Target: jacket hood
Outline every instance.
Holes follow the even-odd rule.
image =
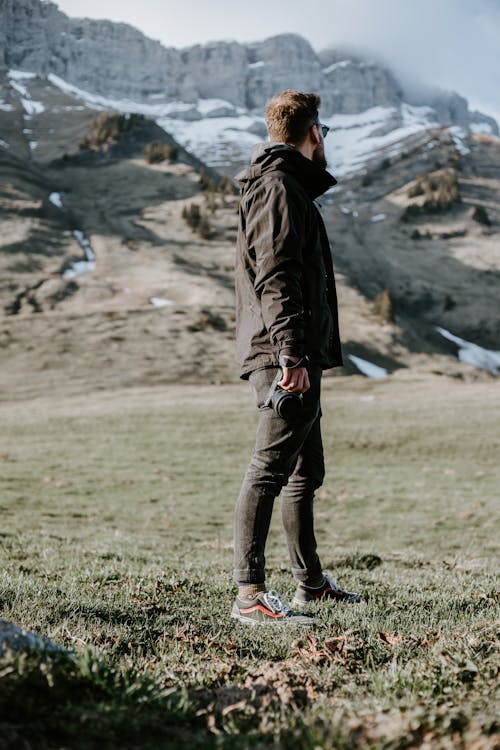
[[[296,149],[284,143],[257,143],[253,150],[250,166],[234,177],[243,191],[255,180],[266,174],[276,171],[288,173],[295,177],[313,200],[321,195],[336,184],[337,180],[327,171],[322,167],[304,156]]]

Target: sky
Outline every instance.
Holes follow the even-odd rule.
[[[467,98],[471,107],[492,115],[500,122],[500,0],[312,0],[252,0],[246,3],[235,0],[92,0],[55,0],[58,7],[69,16],[107,19],[129,23],[166,46],[183,47],[217,40],[256,41],[281,33],[299,33],[307,39],[316,50],[346,45],[386,63],[403,83],[417,80],[459,93]]]

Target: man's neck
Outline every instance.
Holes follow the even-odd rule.
[[[307,139],[304,143],[298,146],[293,146],[296,150],[300,152],[304,157],[312,161],[313,160],[314,146]]]

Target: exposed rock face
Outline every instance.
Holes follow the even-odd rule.
[[[258,43],[215,42],[179,50],[164,47],[127,24],[69,18],[52,3],[39,0],[0,0],[0,73],[5,67],[35,72],[43,76],[52,73],[81,88],[109,97],[142,101],[152,96],[169,100],[176,99],[194,103],[200,98],[222,98],[237,106],[259,111],[272,94],[287,87],[318,92],[322,98],[322,111],[326,117],[334,113],[354,114],[375,106],[398,106],[404,98],[401,88],[392,74],[380,65],[331,49],[317,54],[306,40],[296,34],[282,34]],[[499,128],[493,119],[469,111],[466,100],[456,94],[428,90],[423,96],[413,95],[411,103],[431,105],[436,111],[438,121],[468,127],[471,122],[487,122],[495,134]]]
[[[182,51],[180,67],[177,72],[172,67],[171,71],[178,81],[177,95],[185,101],[191,96],[195,98],[223,98],[239,106],[246,106],[246,80],[248,69],[247,53],[244,46],[235,42],[216,42],[203,45],[197,45]]]
[[[323,74],[329,84],[328,88],[333,101],[332,106],[335,111],[352,114],[376,106],[398,106],[402,99],[402,92],[397,82],[390,72],[374,63],[344,60],[338,62],[334,62],[323,70]]]
[[[81,88],[114,97],[142,98],[148,94],[162,92],[168,97],[177,95],[178,74],[182,67],[180,54],[177,50],[165,48],[158,42],[149,39],[130,25],[84,19],[69,19],[52,3],[43,3],[38,0],[2,0],[0,7],[0,25],[4,38],[2,46],[3,62],[10,68],[32,71],[42,75],[53,73]]]
[[[466,99],[455,92],[449,92],[438,89],[425,89],[417,93],[413,92],[404,92],[404,99],[412,104],[430,106],[435,110],[437,117],[437,121],[444,124],[455,124],[467,129],[471,123],[482,123],[490,126],[492,134],[499,134],[498,125],[494,119],[477,111],[469,112],[468,103]]]
[[[300,36],[291,34],[285,34],[270,38],[249,48],[249,72],[247,86],[247,106],[251,109],[257,108],[262,109],[263,105],[274,93],[287,88],[292,88],[309,91],[317,91],[323,95],[324,106],[328,109],[321,73],[321,66],[316,54],[308,42]]]

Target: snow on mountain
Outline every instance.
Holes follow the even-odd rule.
[[[264,118],[244,110],[223,99],[199,99],[194,102],[173,101],[167,102],[151,97],[149,102],[139,102],[126,99],[114,99],[95,94],[73,85],[53,74],[46,76],[49,83],[89,108],[97,110],[109,110],[125,113],[137,112],[153,119],[182,145],[209,165],[222,170],[229,165],[239,166],[248,162],[253,146],[266,138]],[[373,107],[357,114],[339,114],[322,120],[333,130],[325,140],[325,150],[331,170],[339,177],[361,171],[369,159],[391,157],[401,152],[407,138],[437,125],[433,109],[425,106],[412,106],[404,103],[398,107]],[[44,111],[44,104],[33,100],[29,94],[29,82],[36,74],[26,71],[10,70],[9,81],[21,97],[27,115],[36,115]],[[467,149],[465,131],[454,125],[449,132],[461,154]]]
[[[480,369],[484,369],[496,375],[500,375],[500,351],[488,350],[478,345],[463,339],[453,334],[441,327],[436,327],[436,330],[445,338],[456,344],[458,348],[457,358],[463,362],[471,365]]]
[[[386,369],[372,363],[357,356],[349,354],[348,357],[362,374],[370,378],[380,379],[385,378],[389,375]]]

